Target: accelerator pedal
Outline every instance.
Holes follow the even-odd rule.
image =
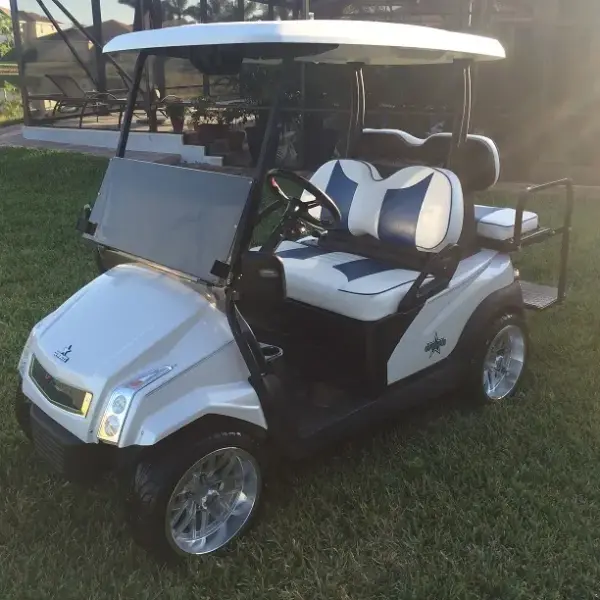
[[[524,303],[527,308],[539,311],[542,311],[547,309],[558,303],[558,289],[559,288],[530,282],[520,281]]]

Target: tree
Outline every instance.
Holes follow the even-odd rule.
[[[188,9],[188,0],[163,0],[162,4],[163,14],[163,19],[167,21],[174,20],[180,20],[187,14],[186,12]]]
[[[206,7],[207,22],[223,22],[230,21],[250,20],[256,9],[254,3],[245,1],[244,4],[243,14],[238,14],[237,0],[207,0]],[[191,6],[186,9],[185,14],[200,23],[202,19],[200,2]]]
[[[0,121],[22,119],[23,113],[20,96],[17,93],[17,88],[12,84],[5,80],[0,80],[0,88],[4,101],[0,103]],[[14,37],[11,18],[7,15],[0,12],[0,60],[14,48]]]
[[[14,37],[12,27],[12,22],[10,18],[5,13],[0,13],[0,58],[7,54],[14,46]]]

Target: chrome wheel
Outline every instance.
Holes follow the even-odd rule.
[[[506,326],[499,331],[488,348],[484,362],[483,375],[484,394],[491,400],[502,400],[511,394],[515,389],[524,367],[526,348],[525,336],[521,328],[512,324]]]
[[[247,452],[239,448],[230,447],[217,450],[205,456],[190,467],[178,482],[168,502],[166,516],[166,528],[167,536],[174,548],[181,553],[198,555],[211,553],[224,546],[240,532],[248,520],[257,504],[261,483],[260,471],[256,460]]]

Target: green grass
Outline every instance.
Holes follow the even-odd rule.
[[[0,594],[1,599],[222,599],[339,600],[462,599],[579,599],[597,597],[600,580],[600,370],[600,260],[600,201],[578,199],[572,255],[570,298],[564,308],[531,317],[533,356],[522,394],[510,402],[473,413],[442,400],[426,410],[411,411],[393,427],[343,445],[308,463],[293,465],[268,484],[263,519],[226,557],[191,563],[186,571],[171,571],[157,566],[132,544],[120,517],[119,503],[112,482],[87,491],[51,476],[17,429],[11,410],[19,352],[32,325],[94,276],[93,262],[73,228],[81,206],[95,197],[105,165],[104,159],[48,152],[11,149],[0,152]],[[546,278],[557,255],[555,249],[537,248],[522,269]],[[545,215],[546,198],[535,205]]]

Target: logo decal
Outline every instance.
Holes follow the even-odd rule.
[[[66,347],[61,351],[55,351],[54,356],[58,359],[64,363],[66,363],[70,360],[70,356],[69,356],[72,350],[72,345],[70,345]]]
[[[429,359],[436,353],[441,355],[441,348],[445,346],[447,341],[446,338],[439,338],[436,331],[434,340],[428,343],[423,351],[429,353]]]

